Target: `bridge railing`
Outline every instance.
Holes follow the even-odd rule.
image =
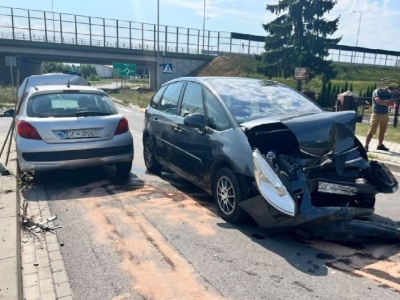
[[[220,53],[239,53],[249,55],[260,54],[264,51],[265,43],[265,37],[246,34],[216,31],[160,25],[157,35],[157,26],[153,24],[69,14],[54,12],[24,9],[0,6],[0,39],[6,39],[21,40],[39,42],[94,46],[156,51],[158,43],[160,51],[195,54],[216,55]],[[337,62],[400,67],[400,52],[341,45],[332,45],[327,59]]]

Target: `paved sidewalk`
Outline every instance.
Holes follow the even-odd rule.
[[[20,266],[21,264],[19,220],[19,193],[17,193],[16,167],[15,158],[15,150],[9,155],[9,161],[6,168],[10,171],[11,175],[5,176],[0,175],[0,264],[0,299],[8,299],[13,300],[22,298],[22,275]],[[8,145],[7,143],[0,158],[0,163],[5,166]],[[2,130],[0,133],[0,150],[6,138],[7,132]],[[1,120],[6,126],[8,131],[11,122],[11,118],[6,118],[10,120],[5,122]]]
[[[390,150],[386,151],[377,150],[378,143],[378,139],[372,139],[369,145],[369,151],[368,153],[369,159],[378,160],[386,164],[393,172],[400,173],[400,140],[399,143],[384,141],[384,145]],[[365,143],[365,136],[357,136],[357,137],[364,146]]]
[[[29,231],[20,226],[20,204],[24,205],[24,198],[17,188],[16,163],[15,145],[12,146],[8,166],[12,175],[4,176],[0,175],[0,295],[0,299],[14,300],[19,299],[31,300],[56,299],[69,300],[73,298],[56,234],[49,232],[45,233],[39,230],[35,231]],[[386,146],[391,150],[387,152],[376,150],[378,141],[374,138],[370,144],[369,158],[382,161],[387,164],[392,171],[400,174],[400,143],[385,142]],[[52,216],[43,190],[34,188],[29,191],[28,202],[28,216],[33,216],[33,220],[40,222]],[[4,142],[7,133],[0,131],[0,147]],[[3,151],[0,161],[4,166],[6,156]],[[358,136],[363,145],[366,137]],[[0,122],[5,122],[4,118],[1,118]],[[55,225],[49,222],[50,226]]]
[[[27,204],[27,216],[31,217],[32,221],[39,222],[45,220],[51,216],[44,191],[38,188],[29,189],[27,199],[23,195],[17,185],[18,179],[17,175],[15,144],[12,144],[9,158],[6,165],[6,155],[9,144],[8,140],[0,158],[0,162],[12,174],[8,175],[0,175],[0,295],[0,299],[15,300],[53,300],[57,299],[64,300],[69,300],[73,299],[61,253],[59,244],[55,233],[38,230],[28,230],[26,226],[21,225],[22,208]],[[0,131],[0,150],[6,138],[7,132]],[[11,119],[0,118],[1,125],[11,126]],[[45,225],[54,226],[51,222]]]
[[[28,230],[26,226],[21,228],[21,253],[23,293],[24,300],[36,300],[49,299],[72,300],[72,293],[69,285],[68,278],[57,237],[55,232],[44,231],[38,227],[36,230]],[[31,217],[37,223],[48,219],[52,216],[50,212],[43,189],[32,188],[29,192],[27,203],[28,207],[27,215]],[[54,222],[49,222],[44,225],[52,227],[55,226]],[[24,204],[24,198],[20,201]]]

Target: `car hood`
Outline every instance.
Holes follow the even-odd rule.
[[[255,136],[259,132],[267,130],[268,125],[275,123],[280,123],[286,128],[293,132],[298,142],[300,150],[304,153],[314,156],[322,156],[328,154],[336,154],[341,153],[349,149],[354,147],[354,133],[356,122],[356,115],[355,111],[344,111],[342,112],[325,112],[321,113],[296,116],[285,116],[269,118],[262,118],[242,123],[241,126],[247,135],[251,135]]]

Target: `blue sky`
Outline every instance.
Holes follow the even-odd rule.
[[[262,29],[262,25],[276,17],[265,10],[266,3],[277,4],[278,0],[159,0],[159,8],[160,24],[165,25],[199,29],[203,29],[204,11],[204,5],[206,9],[205,30],[236,32],[263,36],[266,32]],[[372,48],[400,51],[400,0],[339,0],[333,11],[325,17],[331,19],[341,15],[339,29],[335,36],[343,36],[340,44],[349,45],[355,45],[357,41],[357,35],[361,17],[361,24],[358,39],[358,46]],[[112,1],[76,0],[0,0],[0,6],[52,11],[52,5],[55,12],[74,14],[155,24],[157,23],[157,0],[116,0]]]

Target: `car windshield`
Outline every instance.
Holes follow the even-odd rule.
[[[207,80],[220,96],[227,105],[239,123],[263,117],[302,115],[322,112],[322,109],[306,97],[289,87],[271,81],[237,78],[209,78]]]
[[[60,92],[59,93],[43,94],[34,96],[29,99],[27,105],[27,115],[30,117],[64,117],[87,116],[96,116],[117,114],[118,112],[116,107],[110,98],[104,94],[100,94],[76,92],[70,92],[66,93]]]

